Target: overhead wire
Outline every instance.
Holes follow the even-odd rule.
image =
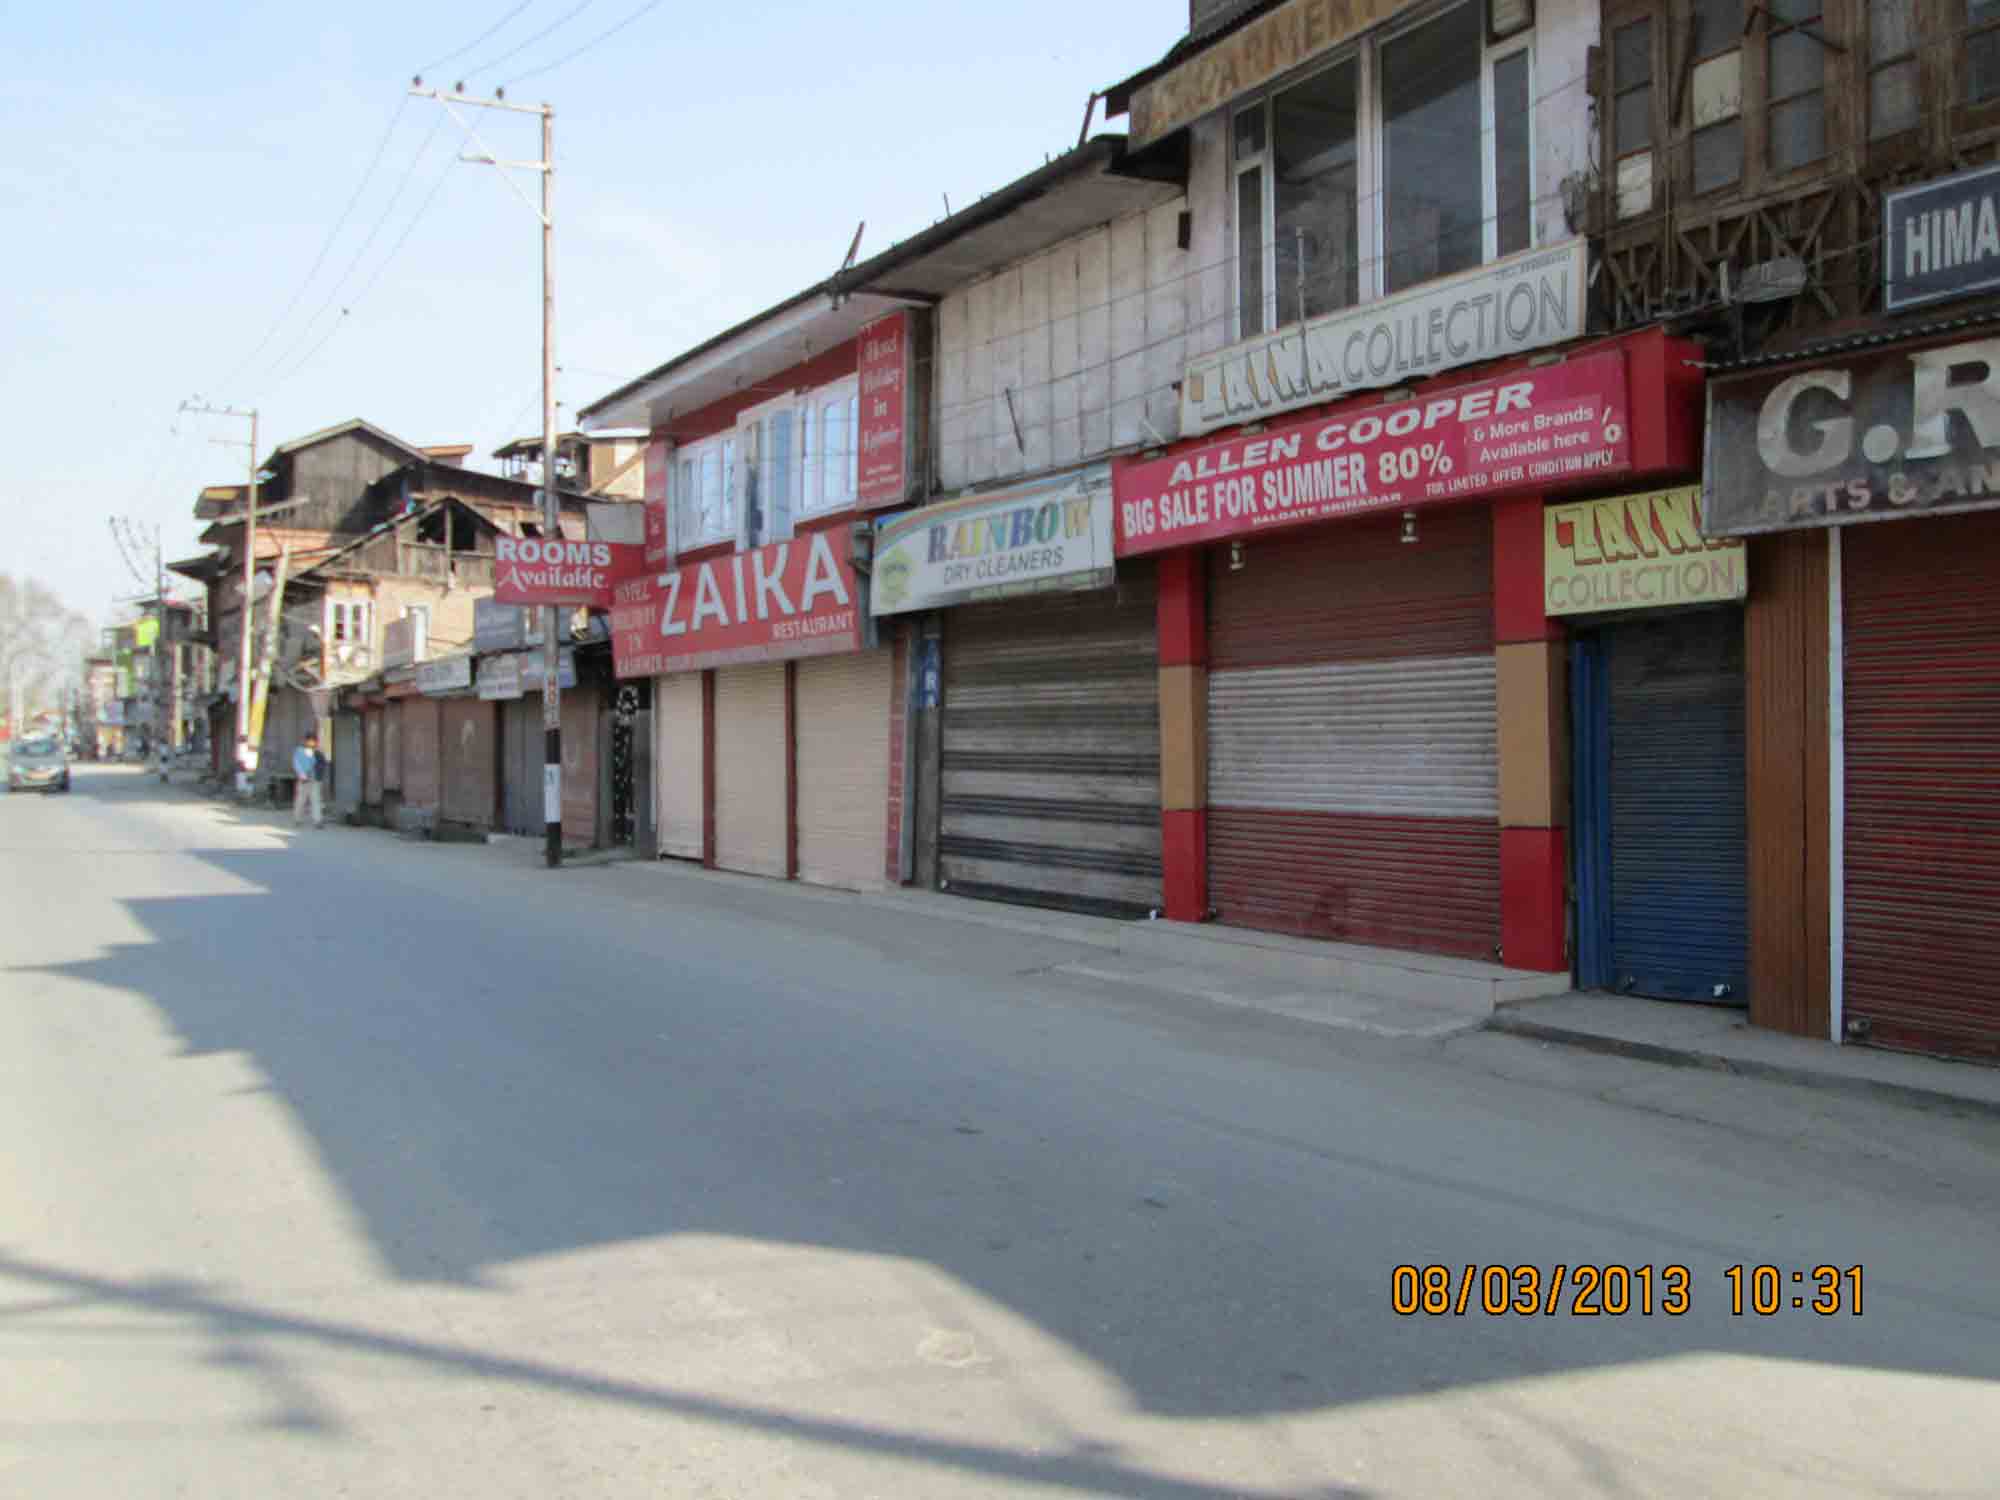
[[[445,63],[453,61],[486,41],[532,4],[534,0],[521,0],[490,26],[468,42],[417,70],[419,76],[430,73]]]
[[[664,0],[648,0],[645,4],[588,42],[561,57],[509,79],[503,86],[509,88],[552,71],[569,63],[607,41],[658,7]]]
[[[594,4],[596,0],[579,0],[578,4],[545,27],[522,41],[508,51],[469,71],[464,75],[468,78],[491,72],[503,63],[510,61],[528,48],[556,31]]]

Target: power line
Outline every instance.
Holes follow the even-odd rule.
[[[501,16],[499,20],[468,42],[418,70],[420,74],[426,74],[447,62],[452,61],[486,41],[532,4],[534,0],[523,0]]]
[[[559,58],[508,80],[504,86],[509,88],[563,66],[608,40],[659,6],[664,0],[650,0],[644,5],[590,41]]]
[[[507,52],[468,72],[465,76],[469,78],[490,71],[517,56],[529,47],[556,31],[587,9],[596,0],[579,0],[578,4],[541,30],[533,34]]]

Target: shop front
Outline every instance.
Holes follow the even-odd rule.
[[[1806,355],[1762,357],[1714,377],[1703,528],[1714,536],[1749,536],[1760,569],[1784,561],[1797,579],[1799,644],[1786,661],[1799,686],[1772,694],[1770,739],[1797,752],[1773,763],[1773,792],[1801,809],[1794,826],[1774,830],[1770,859],[1759,865],[1753,802],[1753,889],[1768,879],[1793,905],[1767,918],[1773,949],[1800,953],[1790,1007],[1767,1022],[1810,1035],[1993,1061],[2000,1060],[2000,923],[2000,613],[1992,602],[2000,576],[2000,339],[1989,320],[1967,319],[1823,345]],[[1785,885],[1784,849],[1806,878]]]
[[[969,896],[1123,916],[1142,915],[1161,906],[1159,692],[1154,569],[1149,559],[1115,565],[1110,467],[1101,464],[1021,485],[932,505],[878,523],[873,607],[878,617],[936,614],[919,640],[917,803],[935,813],[918,818],[913,865],[940,888]]]
[[[742,552],[712,556],[616,586],[612,615],[613,659],[619,680],[652,679],[653,764],[660,851],[726,870],[854,888],[878,887],[896,878],[885,857],[890,791],[900,759],[890,731],[896,652],[874,644],[847,528],[821,529]]]
[[[1167,916],[1359,944],[1503,962],[1517,968],[1560,973],[1568,963],[1563,626],[1544,609],[1543,508],[1548,496],[1598,492],[1641,475],[1692,474],[1699,460],[1699,375],[1692,347],[1654,332],[1464,373],[1464,381],[1314,407],[1258,427],[1213,435],[1117,465],[1117,556],[1157,559],[1163,849]]]

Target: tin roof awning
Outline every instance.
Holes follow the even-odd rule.
[[[2000,325],[2000,308],[1989,308],[1954,318],[1900,324],[1810,340],[1788,348],[1768,350],[1731,359],[1710,362],[1704,367],[1711,375],[1801,362],[1828,356],[1965,332],[1984,331]]]

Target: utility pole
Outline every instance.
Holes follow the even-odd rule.
[[[461,160],[512,170],[532,170],[541,176],[540,208],[523,194],[510,176],[504,179],[536,216],[541,225],[542,313],[542,395],[543,417],[542,484],[544,537],[559,540],[562,534],[560,505],[556,485],[556,428],[552,189],[553,185],[553,111],[551,106],[511,104],[500,93],[490,100],[466,96],[462,83],[449,93],[425,87],[420,76],[412,80],[410,95],[437,100],[479,149],[477,154],[461,153]],[[549,868],[559,868],[562,858],[562,768],[559,610],[554,606],[543,606],[543,712],[545,736],[543,791],[545,821],[545,859]],[[488,147],[454,105],[539,116],[542,158],[533,162],[503,160]]]
[[[257,750],[250,743],[252,612],[259,474],[257,409],[244,410],[208,405],[198,399],[181,402],[180,412],[246,418],[249,423],[249,457],[243,549],[242,586],[237,670],[238,688],[236,715],[237,764],[237,787],[239,795],[248,795]]]

